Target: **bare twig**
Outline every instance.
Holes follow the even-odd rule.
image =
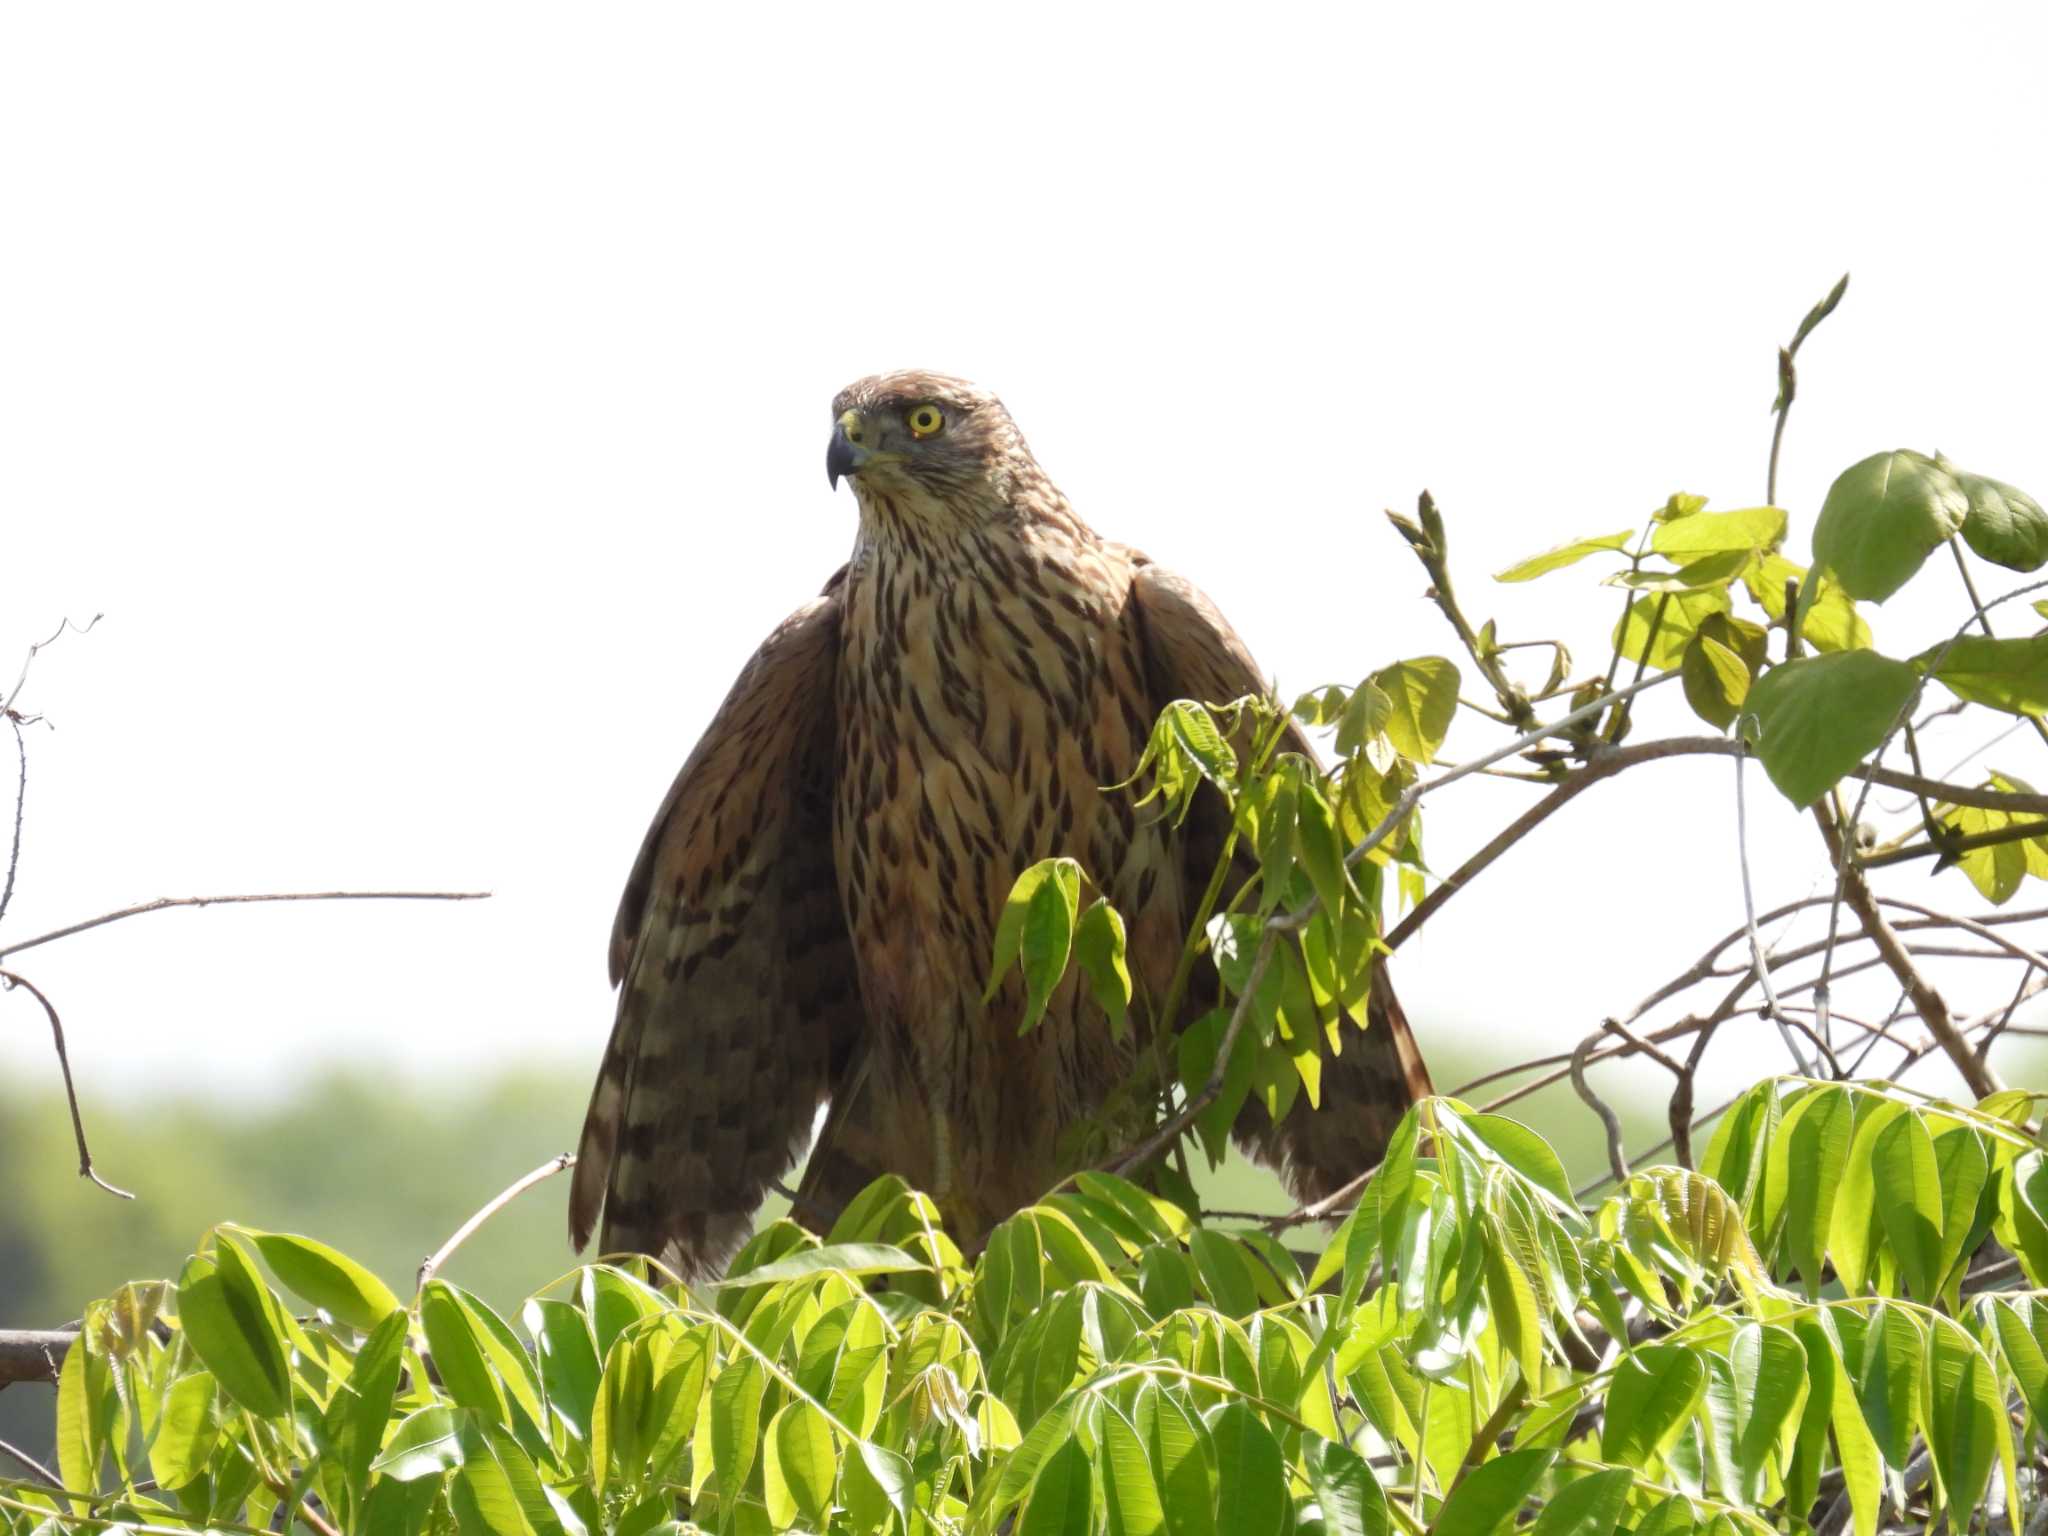
[[[0,888],[0,921],[4,921],[14,893],[22,846],[27,771],[26,748],[19,718],[10,709],[5,716],[16,741],[19,767],[16,805],[13,821],[10,851],[4,881],[4,888]]]
[[[68,618],[61,620],[59,626],[45,640],[31,644],[15,684],[4,699],[0,699],[0,713],[11,712],[26,682],[30,670],[39,652],[55,643],[67,632],[82,634],[89,633],[103,617],[103,614],[96,614],[85,625],[79,626]]]
[[[161,898],[109,912],[0,948],[1,959],[44,944],[117,921],[173,908],[204,907],[213,905],[354,900],[409,900],[464,901],[488,899],[491,893],[483,891],[338,891],[296,892]]]
[[[1569,1069],[1571,1081],[1580,1098],[1597,1114],[1605,1128],[1609,1161],[1617,1183],[1625,1182],[1631,1176],[1625,1153],[1625,1139],[1619,1116],[1592,1089],[1585,1076],[1586,1057],[1595,1043],[1601,1039],[1603,1031],[1596,1031],[1584,1038],[1572,1054]]]
[[[1691,736],[1595,749],[1589,760],[1440,882],[1385,938],[1390,949],[1396,949],[1481,872],[1582,791],[1605,778],[1645,763],[1678,757],[1707,755],[1744,756],[1747,745],[1729,737]],[[1938,796],[1951,804],[2016,813],[2027,812],[2048,816],[2048,794],[2009,792],[1945,783],[1865,763],[1850,774],[1887,787]]]
[[[421,1290],[461,1245],[490,1218],[524,1192],[575,1165],[575,1154],[563,1153],[556,1156],[509,1185],[470,1217],[431,1255],[419,1266],[416,1285]]]
[[[104,1190],[123,1199],[133,1199],[134,1195],[105,1181],[94,1170],[70,1067],[60,1018],[52,1003],[37,987],[12,971],[0,970],[0,984],[10,990],[18,988],[27,992],[42,1006],[51,1028],[54,1046],[59,1063],[79,1157],[79,1173]]]
[[[52,1490],[61,1493],[65,1492],[63,1483],[52,1471],[27,1453],[4,1439],[0,1439],[0,1451],[25,1469],[32,1473]]]
[[[1812,1067],[1794,1040],[1780,1009],[1770,970],[1766,964],[1756,922],[1748,849],[1745,789],[1747,756],[1738,754],[1735,761],[1737,848],[1747,932],[1753,969],[1758,983],[1763,992],[1768,1015],[1778,1029],[1798,1071],[1804,1076],[1813,1076]],[[1826,1043],[1823,1028],[1822,1043]]]

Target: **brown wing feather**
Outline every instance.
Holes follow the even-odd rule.
[[[1427,1070],[1382,962],[1375,968],[1365,1033],[1345,1033],[1342,1054],[1324,1061],[1320,1112],[1301,1095],[1276,1127],[1256,1099],[1241,1113],[1234,1131],[1240,1146],[1281,1169],[1298,1199],[1316,1199],[1378,1162],[1391,1133],[1414,1100],[1433,1091]],[[1213,603],[1188,581],[1155,565],[1143,564],[1133,583],[1146,635],[1148,669],[1158,709],[1180,697],[1222,704],[1267,688],[1249,651]],[[1230,829],[1220,797],[1204,793],[1185,822],[1184,869],[1191,904],[1198,900]],[[1291,726],[1283,748],[1314,759],[1313,749],[1297,727]]]
[[[841,618],[835,583],[780,626],[749,661],[668,793],[633,867],[614,926],[609,967],[620,992],[616,1020],[584,1126],[570,1202],[571,1240],[583,1248],[603,1211],[602,1250],[656,1253],[692,1276],[717,1268],[744,1237],[769,1186],[792,1164],[863,1027],[853,961],[832,867],[830,824],[836,742],[834,688]]]

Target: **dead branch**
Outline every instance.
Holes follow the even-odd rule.
[[[0,948],[0,959],[88,930],[133,917],[175,908],[203,908],[211,905],[356,900],[408,900],[463,901],[489,899],[489,891],[338,891],[246,894],[162,898],[115,910]]]
[[[416,1284],[421,1290],[463,1242],[488,1220],[526,1190],[574,1166],[576,1162],[575,1154],[563,1153],[556,1156],[509,1185],[470,1217],[431,1255],[419,1267]]]

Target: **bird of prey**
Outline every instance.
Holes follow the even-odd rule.
[[[828,476],[852,482],[860,523],[852,557],[749,660],[658,810],[624,891],[609,945],[618,1012],[583,1128],[569,1211],[572,1240],[583,1248],[603,1213],[602,1250],[648,1252],[693,1278],[718,1270],[748,1233],[757,1206],[803,1151],[822,1104],[831,1102],[797,1197],[799,1213],[820,1228],[875,1176],[892,1171],[931,1194],[967,1246],[1064,1176],[1060,1133],[1098,1109],[1135,1060],[1072,975],[1034,1031],[1020,1035],[1026,990],[1016,973],[984,1004],[994,931],[1015,876],[1042,858],[1071,854],[1126,919],[1131,977],[1140,996],[1163,1002],[1191,919],[1228,833],[1226,804],[1206,787],[1179,827],[1116,786],[1137,765],[1158,712],[1177,698],[1224,703],[1265,688],[1251,655],[1218,610],[1190,582],[1090,529],[1039,466],[1002,403],[961,379],[913,371],[863,378],[833,400]],[[1277,1126],[1254,1095],[1234,1127],[1237,1140],[1311,1199],[1370,1166],[1428,1077],[1384,973],[1372,986],[1370,1026],[1323,1064],[1321,1111],[1299,1096]]]

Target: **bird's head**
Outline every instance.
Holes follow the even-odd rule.
[[[970,526],[1015,512],[1021,496],[1049,487],[1006,409],[994,395],[960,379],[922,371],[903,371],[864,378],[841,391],[832,402],[833,426],[827,457],[828,475],[835,488],[842,477],[851,480],[865,520],[873,519],[924,531]]]

